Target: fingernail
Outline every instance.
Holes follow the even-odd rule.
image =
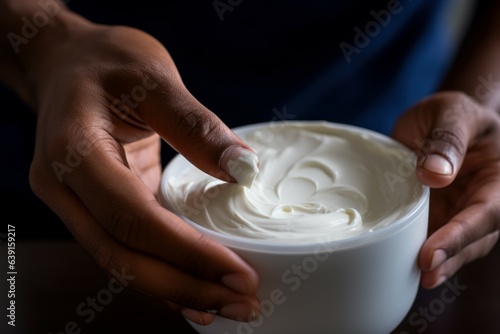
[[[443,275],[438,278],[436,282],[432,288],[435,288],[439,286],[445,282],[448,278],[447,276]]]
[[[181,310],[181,315],[185,318],[192,322],[202,326],[205,326],[211,323],[215,320],[215,314],[207,312],[203,312],[191,309],[185,309]]]
[[[230,304],[223,307],[219,310],[219,314],[224,317],[235,320],[245,322],[249,322],[253,321],[257,319],[257,312],[251,304],[247,302],[235,302],[237,303]]]
[[[422,166],[422,167],[431,172],[434,173],[442,175],[451,175],[453,172],[453,167],[449,161],[447,159],[440,155],[434,154],[427,156]]]
[[[444,250],[440,249],[434,251],[432,259],[430,269],[429,267],[429,271],[433,270],[442,264],[447,260],[447,254]]]
[[[250,188],[259,170],[258,166],[259,162],[257,155],[253,152],[240,146],[231,146],[223,152],[219,161],[219,166],[228,174],[235,179],[238,184],[245,187]]]
[[[253,292],[249,283],[247,279],[245,279],[242,275],[238,274],[230,274],[232,275],[227,275],[223,277],[222,276],[221,282],[227,287],[241,294],[247,295],[252,293]]]

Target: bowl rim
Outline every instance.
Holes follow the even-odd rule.
[[[217,242],[230,248],[260,253],[295,254],[307,254],[328,252],[358,247],[385,239],[417,221],[417,217],[424,209],[428,208],[430,191],[428,186],[422,185],[422,193],[411,209],[399,218],[395,222],[359,235],[339,240],[320,240],[316,242],[298,243],[280,241],[276,242],[271,239],[255,239],[216,232],[194,222],[171,207],[167,199],[166,184],[170,176],[169,171],[178,164],[185,164],[187,169],[191,164],[183,155],[178,154],[169,161],[163,170],[160,183],[159,196],[161,205],[178,216],[193,228]],[[280,123],[296,123],[323,124],[336,128],[354,131],[361,131],[389,144],[398,146],[409,151],[404,145],[385,135],[372,130],[348,124],[325,121],[301,121],[284,121]],[[262,122],[231,128],[239,136],[261,128],[267,127],[274,122]]]

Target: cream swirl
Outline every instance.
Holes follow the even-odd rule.
[[[165,190],[169,205],[175,211],[194,222],[214,231],[235,236],[257,239],[268,239],[281,242],[307,242],[343,239],[370,231],[393,221],[408,211],[423,189],[417,181],[412,167],[414,163],[412,154],[402,146],[371,132],[362,132],[354,128],[339,128],[325,122],[286,122],[276,126],[263,126],[248,134],[244,139],[258,153],[261,168],[250,188],[227,183],[212,177],[191,166],[181,175],[169,178]]]

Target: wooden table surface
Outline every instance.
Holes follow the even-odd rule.
[[[101,292],[109,288],[109,281],[77,244],[69,240],[36,241],[24,240],[17,242],[16,249],[16,327],[7,326],[8,319],[5,314],[7,307],[7,251],[5,241],[0,246],[0,261],[2,272],[0,287],[1,299],[0,334],[17,333],[21,334],[42,333],[46,334],[75,333],[109,334],[114,333],[126,334],[130,333],[197,334],[181,317],[173,314],[160,302],[131,289],[120,290],[116,286],[113,294]],[[458,274],[443,285],[433,290],[420,290],[412,308],[406,317],[392,334],[424,333],[431,334],[463,334],[500,334],[500,248],[498,244],[488,256],[464,267]],[[82,305],[98,295],[102,298],[112,298],[97,311]],[[324,334],[311,332],[305,334]]]

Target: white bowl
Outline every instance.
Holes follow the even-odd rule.
[[[291,334],[362,333],[389,333],[404,319],[414,300],[419,286],[420,271],[417,265],[418,252],[427,235],[429,199],[429,189],[423,185],[414,206],[397,221],[367,233],[341,240],[303,244],[280,243],[267,240],[257,240],[223,234],[209,230],[181,216],[189,224],[203,233],[231,249],[253,266],[259,272],[261,284],[258,293],[261,303],[261,315],[256,321],[248,323],[234,321],[219,317],[209,326],[191,325],[201,334]],[[170,209],[165,185],[171,177],[177,177],[192,164],[179,154],[168,164],[163,173],[160,192],[163,205]],[[330,126],[366,134],[375,140],[388,145],[401,145],[386,136],[362,128],[329,122]],[[235,128],[235,133],[242,137],[260,127],[266,127],[268,122]]]

